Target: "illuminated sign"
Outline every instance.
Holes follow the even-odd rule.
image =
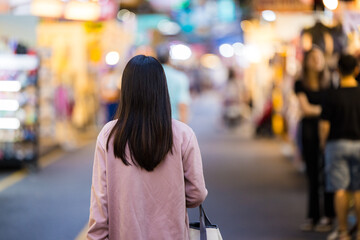
[[[270,10],[277,11],[307,11],[312,10],[312,4],[307,3],[306,1],[296,0],[254,0],[252,1],[254,9],[258,11]]]

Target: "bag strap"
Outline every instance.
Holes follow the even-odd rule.
[[[198,206],[201,208],[202,213],[204,217],[205,226],[208,227],[206,226],[211,226],[212,225],[209,219],[206,214],[204,209],[202,205]]]
[[[207,240],[206,225],[206,223],[205,223],[207,218],[203,209],[202,205],[199,206],[200,218],[200,240]]]

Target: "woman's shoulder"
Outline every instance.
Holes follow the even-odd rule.
[[[112,129],[115,125],[117,121],[118,120],[113,120],[105,124],[98,135],[98,136],[97,140],[101,142],[102,143],[106,143],[108,136],[109,136]]]
[[[294,85],[295,93],[304,92],[305,90],[303,83],[304,82],[300,79],[297,79],[299,80],[296,80]]]
[[[190,136],[194,133],[191,127],[190,127],[186,124],[182,122],[175,119],[172,119],[172,126],[174,135],[185,135]]]

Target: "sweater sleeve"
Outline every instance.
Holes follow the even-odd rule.
[[[94,159],[93,170],[91,192],[90,208],[89,227],[87,235],[87,240],[93,240],[108,239],[109,230],[108,229],[108,207],[107,192],[106,169],[106,152],[100,141],[99,142],[100,134],[96,144]]]
[[[186,205],[187,207],[192,208],[199,206],[205,199],[208,192],[206,188],[204,179],[202,162],[201,155],[197,140],[195,135],[192,131],[192,136],[191,136],[183,157],[183,161],[185,181]]]

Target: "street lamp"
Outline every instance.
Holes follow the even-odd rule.
[[[328,8],[330,10],[335,10],[338,6],[339,3],[338,0],[323,0],[323,2],[326,8]]]

